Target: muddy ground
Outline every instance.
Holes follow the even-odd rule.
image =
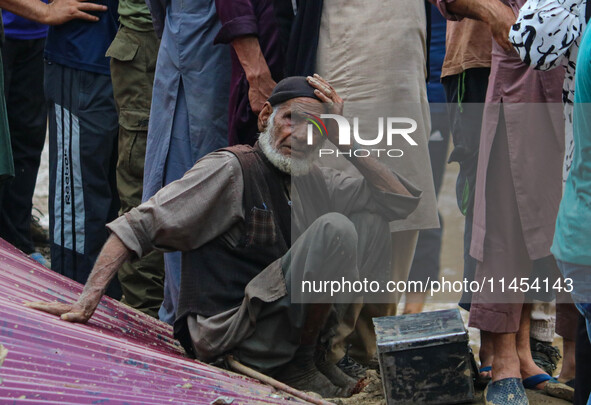
[[[368,384],[362,392],[346,399],[330,399],[329,401],[337,405],[356,405],[360,404],[367,405],[386,405],[386,402],[384,398],[381,380],[379,374],[374,371],[368,371],[367,376]],[[554,398],[549,397],[541,393],[530,390],[527,390],[527,394],[531,405],[567,405],[569,402]],[[476,391],[476,397],[472,404],[484,404],[482,391]]]

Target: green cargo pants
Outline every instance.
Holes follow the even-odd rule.
[[[119,115],[119,126],[117,177],[117,186],[121,202],[121,215],[141,203],[147,134],[156,61],[160,42],[153,31],[142,32],[121,26],[113,42],[107,51],[106,56],[111,57],[111,74],[114,96]],[[147,314],[157,318],[159,309],[163,299],[164,281],[164,265],[162,253],[154,251],[140,260],[124,264],[118,274],[123,294],[122,302]]]

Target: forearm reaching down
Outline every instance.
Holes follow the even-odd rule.
[[[58,316],[67,321],[84,323],[88,321],[96,309],[109,284],[121,266],[131,255],[131,253],[116,235],[112,234],[108,239],[100,253],[91,273],[77,302],[72,305],[59,303],[35,302],[25,303],[28,307],[44,311]]]
[[[131,253],[116,234],[111,234],[100,253],[90,275],[85,285],[81,298],[87,293],[98,292],[103,296],[109,284],[123,263],[130,258]]]
[[[261,50],[257,36],[244,36],[234,39],[231,44],[237,55],[241,65],[245,72],[247,80],[249,84],[249,92],[248,96],[252,111],[256,114],[260,113],[264,104],[272,92],[276,84],[272,77],[265,58]]]

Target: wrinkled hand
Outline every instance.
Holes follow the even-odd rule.
[[[316,89],[315,93],[323,102],[327,104],[329,109],[329,113],[332,114],[342,115],[343,107],[343,100],[337,93],[331,85],[323,78],[315,73],[313,77],[309,76],[307,78],[309,84]]]
[[[42,22],[49,25],[58,25],[74,19],[80,19],[90,21],[98,21],[99,17],[86,13],[91,11],[98,12],[103,12],[107,10],[106,6],[97,4],[83,0],[54,0],[46,6],[47,12],[45,17]]]
[[[59,316],[62,320],[79,323],[86,323],[91,318],[99,303],[102,294],[91,294],[85,295],[83,294],[75,304],[68,304],[53,302],[26,302],[25,304],[27,307],[35,309]]]
[[[315,88],[314,94],[326,105],[328,109],[327,113],[329,114],[342,115],[343,111],[343,101],[332,86],[323,78],[317,74],[312,77],[308,76],[307,79],[310,85]],[[338,132],[335,121],[331,119],[327,121],[328,130],[327,137],[333,144],[339,147]]]
[[[249,84],[249,89],[248,96],[251,108],[254,113],[258,115],[261,111],[265,103],[270,96],[277,83],[272,79],[271,74],[268,72],[260,76],[253,77],[248,80]]]
[[[514,50],[509,38],[510,29],[517,19],[513,11],[510,7],[500,3],[499,6],[489,24],[494,40],[507,52]]]

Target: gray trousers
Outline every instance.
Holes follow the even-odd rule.
[[[271,376],[275,370],[289,362],[300,345],[300,337],[310,303],[335,303],[335,316],[323,332],[324,339],[329,338],[338,324],[338,315],[343,315],[351,302],[362,300],[363,296],[358,293],[332,295],[318,292],[309,294],[302,292],[302,281],[314,281],[319,282],[345,279],[352,282],[359,280],[360,276],[369,278],[378,275],[388,269],[390,258],[390,244],[388,223],[378,215],[366,213],[353,215],[350,219],[338,213],[329,213],[318,218],[295,242],[287,253],[265,269],[246,286],[244,300],[241,306],[208,318],[192,314],[187,320],[195,352],[199,359],[207,361],[230,352],[243,363]]]

